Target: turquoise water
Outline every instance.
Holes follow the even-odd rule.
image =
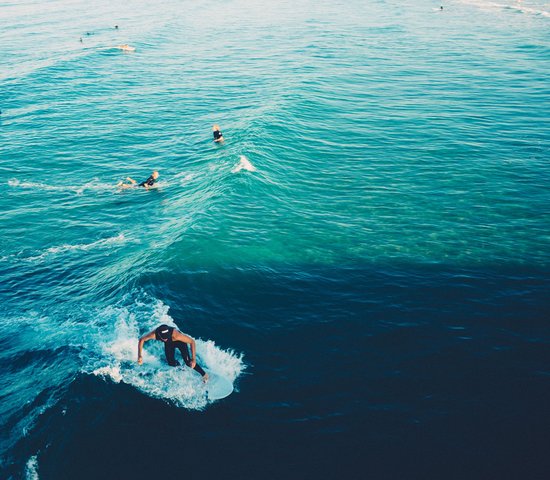
[[[444,403],[426,411],[381,386],[402,368],[382,361],[396,354],[394,342],[372,345],[380,333],[394,332],[407,361],[429,351],[450,367],[493,348],[510,351],[509,366],[526,363],[518,378],[536,377],[531,394],[548,387],[548,354],[540,353],[550,338],[546,322],[550,242],[550,46],[550,5],[541,1],[454,1],[447,3],[383,1],[225,2],[66,2],[0,2],[0,215],[2,227],[0,289],[0,361],[2,372],[0,417],[2,466],[9,478],[71,478],[71,464],[61,464],[62,457],[86,458],[76,445],[84,443],[83,417],[108,437],[119,431],[105,411],[117,417],[120,409],[176,415],[200,431],[212,432],[220,417],[249,418],[275,438],[297,435],[293,450],[321,431],[343,451],[370,428],[399,432],[395,419],[364,417],[364,411],[408,411],[413,418],[437,418],[445,410],[456,423],[472,400],[449,394]],[[133,363],[137,338],[161,322],[172,323],[199,340],[200,361],[233,381],[237,391],[223,403],[209,403],[192,371],[162,372],[161,347],[147,345],[152,378],[146,383]],[[339,365],[329,381],[312,374],[322,362],[314,343],[326,344]],[[127,176],[144,181],[154,169],[160,172],[158,189],[115,189]],[[434,352],[474,339],[482,343],[439,358]],[[397,333],[412,326],[427,328],[411,345]],[[349,386],[368,379],[373,391],[357,391],[336,379],[346,368]],[[388,366],[372,375],[354,366],[368,359]],[[211,125],[219,123],[226,140],[221,146],[212,142]],[[233,429],[237,441],[246,443],[255,429]],[[304,427],[289,432],[281,408]],[[146,425],[145,446],[157,435],[171,435]],[[496,361],[487,377],[508,378]],[[297,461],[274,455],[266,465]],[[435,428],[423,437],[436,443],[440,429]],[[258,471],[238,471],[233,474],[255,479]],[[127,43],[136,49],[125,53],[113,47]],[[536,410],[533,394],[521,406]],[[437,383],[438,374],[429,367],[427,377]],[[319,417],[330,423],[317,428]],[[204,439],[203,449],[215,448]]]

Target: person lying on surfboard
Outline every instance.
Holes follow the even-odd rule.
[[[137,361],[140,366],[143,363],[142,350],[144,343],[149,340],[155,339],[163,342],[165,351],[166,360],[170,366],[180,366],[179,362],[175,358],[175,350],[178,348],[186,365],[195,370],[201,375],[205,384],[208,380],[208,374],[196,362],[196,351],[195,340],[189,336],[182,333],[174,328],[163,324],[139,339],[138,346],[138,357]],[[189,354],[188,344],[191,345],[191,358]]]
[[[154,171],[146,180],[138,184],[135,180],[128,176],[126,181],[131,182],[126,184],[121,181],[117,184],[117,187],[124,189],[135,187],[143,187],[147,190],[152,187],[156,183],[159,176],[158,171]]]
[[[127,44],[123,44],[115,47],[116,48],[123,51],[128,52],[132,52],[136,50],[135,47],[133,47]]]

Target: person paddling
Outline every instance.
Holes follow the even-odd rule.
[[[154,171],[146,180],[138,184],[135,180],[130,177],[127,177],[127,181],[131,183],[124,184],[122,181],[117,184],[117,187],[124,189],[129,188],[136,187],[143,187],[148,190],[149,188],[153,187],[157,180],[159,176],[158,171]]]
[[[179,362],[175,358],[176,347],[180,352],[186,365],[195,370],[201,375],[205,384],[208,380],[208,375],[196,361],[196,349],[195,340],[189,336],[182,333],[173,327],[163,324],[147,334],[141,337],[138,342],[138,357],[137,361],[140,366],[143,362],[142,351],[144,342],[155,339],[164,343],[165,354],[167,362],[171,366],[180,366]],[[191,345],[191,357],[189,353],[188,345]]]

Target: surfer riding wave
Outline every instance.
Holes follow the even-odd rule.
[[[180,366],[179,362],[175,358],[175,352],[176,348],[179,350],[186,365],[198,372],[202,376],[205,383],[208,381],[208,375],[196,361],[196,347],[195,340],[189,336],[182,333],[174,328],[163,324],[139,339],[138,346],[138,363],[140,366],[143,362],[142,351],[144,343],[149,340],[155,339],[164,343],[166,360],[170,366]],[[191,357],[189,354],[188,344],[191,345]]]

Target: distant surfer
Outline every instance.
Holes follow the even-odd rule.
[[[196,363],[196,349],[195,340],[189,336],[182,333],[173,327],[163,324],[139,339],[138,346],[138,357],[137,361],[140,366],[143,362],[142,354],[143,344],[147,341],[155,339],[164,343],[165,354],[167,362],[171,366],[180,366],[179,362],[175,358],[176,347],[180,352],[186,365],[198,372],[202,377],[205,384],[208,380],[208,374]],[[191,345],[191,357],[189,353],[188,345]]]
[[[159,175],[158,171],[153,171],[151,175],[144,181],[138,184],[135,180],[130,177],[129,176],[126,180],[130,183],[118,182],[117,187],[124,189],[135,187],[143,187],[147,190],[150,188],[154,187]]]
[[[127,44],[125,44],[114,47],[125,52],[132,52],[136,50],[135,47],[133,47]]]
[[[212,128],[213,133],[214,141],[218,143],[224,141],[223,135],[220,129],[219,125],[215,124]]]

